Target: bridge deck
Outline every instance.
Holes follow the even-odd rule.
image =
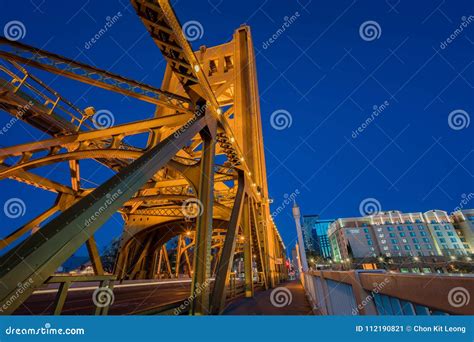
[[[313,312],[305,294],[302,284],[298,281],[292,281],[281,284],[277,288],[264,291],[256,292],[254,298],[241,298],[234,301],[228,306],[224,312],[225,315],[313,315]],[[287,301],[288,305],[278,307],[272,304],[272,298],[274,303],[283,303],[277,299],[279,298],[285,301],[285,292],[281,288],[287,289],[291,295],[291,300]]]

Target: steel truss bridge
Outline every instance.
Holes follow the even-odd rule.
[[[285,246],[270,215],[255,59],[249,26],[242,26],[236,30],[231,41],[225,44],[193,51],[168,0],[132,0],[133,7],[167,62],[161,89],[21,43],[0,38],[0,109],[50,136],[46,139],[0,149],[0,179],[11,179],[57,194],[56,202],[42,213],[1,240],[0,248],[7,250],[0,258],[0,306],[8,304],[2,314],[12,314],[35,291],[49,283],[58,283],[59,287],[55,301],[55,313],[60,313],[72,283],[79,281],[98,281],[102,287],[112,288],[115,280],[121,281],[178,277],[184,273],[192,277],[190,314],[220,314],[225,305],[236,259],[242,260],[244,293],[247,298],[253,296],[256,283],[265,288],[272,288],[287,277],[284,265]],[[157,105],[153,117],[142,121],[133,121],[103,129],[94,127],[94,108],[80,109],[35,75],[37,69]],[[113,275],[104,270],[93,234],[116,212],[122,215],[125,226]],[[87,276],[56,275],[55,271],[85,243],[95,275]],[[93,160],[115,171],[112,177],[95,188],[84,188],[79,166],[83,160]],[[71,184],[63,184],[35,173],[36,168],[68,161]],[[145,148],[125,143],[125,138],[145,133],[149,136]],[[191,203],[197,205],[198,215],[190,215],[184,209]],[[174,249],[166,248],[170,240],[177,241]],[[107,313],[106,307],[95,312],[101,314]]]

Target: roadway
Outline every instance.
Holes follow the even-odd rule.
[[[161,280],[139,281],[127,281],[121,284],[113,285],[114,301],[109,310],[109,315],[116,315],[135,314],[141,311],[154,309],[180,300],[184,300],[189,297],[191,281],[190,279],[184,279],[180,280]],[[84,283],[79,286],[69,288],[67,299],[62,312],[63,315],[94,315],[95,307],[92,297],[94,291],[97,287],[97,283]],[[16,310],[14,314],[19,315],[51,315],[54,311],[54,305],[57,289],[50,286],[36,291]]]

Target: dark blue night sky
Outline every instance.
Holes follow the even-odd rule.
[[[319,214],[324,218],[360,216],[359,205],[366,198],[376,198],[383,210],[420,211],[440,209],[452,212],[466,195],[474,192],[473,122],[474,118],[474,16],[474,3],[470,1],[382,1],[265,1],[179,0],[174,6],[181,23],[196,19],[205,30],[202,38],[191,43],[196,50],[202,45],[213,46],[230,40],[235,29],[246,22],[251,27],[256,53],[269,186],[274,211],[291,193],[300,192],[296,197],[303,214]],[[25,24],[26,36],[20,41],[159,87],[165,67],[164,59],[127,1],[79,1],[1,0],[0,27],[15,19]],[[116,124],[152,117],[154,109],[152,105],[38,71],[40,76],[81,108],[89,106],[114,112]],[[54,202],[55,195],[11,180],[1,180],[0,205],[14,195],[26,202],[26,215],[11,220],[0,210],[0,222],[4,236],[40,213]],[[0,145],[5,146],[47,138],[21,122],[0,137]],[[286,207],[275,219],[287,246],[294,247],[296,235],[290,207]],[[121,232],[122,221],[117,214],[96,234],[102,247]],[[120,11],[123,17],[89,50],[84,45],[104,24],[107,17]],[[81,164],[83,177],[98,184],[109,177],[112,172],[99,169],[93,161]],[[271,113],[285,109],[291,116],[291,126],[278,131],[270,123]],[[42,175],[52,171],[54,179],[67,183],[67,162],[54,169],[48,168],[37,169]],[[297,19],[269,46],[263,44],[297,11]],[[361,36],[359,28],[367,21],[377,22],[376,37]],[[4,126],[11,117],[3,111],[0,116],[0,126]],[[356,130],[369,118],[374,118],[363,130]],[[452,111],[460,121],[447,120]],[[374,116],[374,106],[385,108]]]

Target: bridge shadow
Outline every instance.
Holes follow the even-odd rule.
[[[256,292],[253,298],[240,298],[233,301],[229,304],[223,313],[225,315],[314,315],[311,306],[306,297],[302,284],[297,280],[281,284],[275,288],[263,291]]]

